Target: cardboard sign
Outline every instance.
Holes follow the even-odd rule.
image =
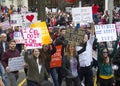
[[[92,8],[90,7],[80,7],[78,8],[72,8],[72,13],[73,21],[76,23],[82,23],[80,24],[85,23],[85,24],[88,23],[92,23],[93,22],[92,13]]]
[[[25,45],[27,49],[33,49],[38,48],[42,48],[42,43],[41,36],[42,38],[41,32],[39,28],[24,28],[23,30],[23,34],[25,42]]]
[[[11,15],[10,16],[10,22],[11,26],[22,26],[22,15],[20,14],[13,14]]]
[[[98,40],[98,42],[104,42],[111,41],[115,41],[117,38],[116,29],[115,28],[115,24],[106,24],[104,25],[95,25],[95,30],[96,36]]]
[[[13,38],[16,42],[16,44],[24,44],[24,40],[21,32],[14,32]]]
[[[74,44],[79,45],[83,43],[84,41],[84,39],[85,31],[84,31],[80,29],[74,30],[76,29],[67,29],[65,37],[66,41],[67,39],[69,43],[76,43]]]
[[[8,65],[9,69],[10,67],[10,72],[15,71],[17,71],[24,68],[23,66],[24,62],[24,57],[23,56],[19,57],[9,58]]]
[[[41,32],[42,40],[42,44],[51,44],[52,42],[52,40],[49,33],[47,26],[45,22],[36,22],[38,23],[31,24],[30,28],[31,27],[34,28],[39,28]]]
[[[60,46],[56,46],[56,53],[52,55],[52,58],[50,64],[50,68],[61,67],[62,63],[61,58],[63,57],[61,55],[62,45],[58,45]]]

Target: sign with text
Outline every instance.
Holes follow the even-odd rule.
[[[2,29],[4,30],[8,30],[7,29],[11,28],[11,26],[9,22],[10,21],[5,21],[1,23],[0,24],[2,25]]]
[[[25,45],[27,49],[33,49],[38,48],[42,48],[42,43],[41,36],[42,38],[41,33],[41,32],[39,28],[24,28],[23,31],[23,36],[25,41]]]
[[[85,31],[84,31],[80,29],[74,30],[76,29],[67,29],[65,36],[65,39],[70,43],[76,43],[74,44],[79,45],[83,43],[84,41],[84,39]]]
[[[115,41],[117,38],[116,29],[115,28],[115,24],[106,24],[104,25],[95,25],[95,30],[96,36],[98,40],[98,42],[104,42],[111,41]]]
[[[80,7],[78,8],[72,8],[72,13],[73,21],[76,23],[86,23],[84,24],[89,23],[93,22],[92,13],[92,8],[90,7]]]
[[[41,32],[42,40],[42,44],[51,44],[52,42],[52,40],[49,33],[47,26],[45,22],[37,22],[33,24],[32,23],[30,27],[35,28],[39,28]]]
[[[32,23],[37,22],[37,18],[38,14],[36,13],[26,13],[28,14],[24,14],[24,19],[25,23]]]
[[[17,71],[24,68],[23,63],[24,65],[24,57],[23,56],[19,57],[9,58],[8,65],[9,69],[10,67],[10,72],[15,71]]]
[[[61,67],[61,62],[62,56],[61,55],[62,45],[58,45],[60,46],[56,46],[56,53],[52,55],[52,56],[50,64],[50,68]]]
[[[20,14],[13,14],[11,15],[10,16],[10,22],[11,26],[22,26],[22,15]]]
[[[13,38],[16,42],[16,44],[24,44],[24,40],[21,32],[14,32]]]

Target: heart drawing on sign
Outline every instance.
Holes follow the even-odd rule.
[[[31,22],[33,21],[34,17],[34,15],[27,15],[26,18],[27,19]]]

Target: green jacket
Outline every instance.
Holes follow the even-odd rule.
[[[29,55],[27,54],[29,53],[25,52],[25,56],[24,57],[25,61],[28,65],[28,70],[27,79],[38,83],[40,86],[41,81],[42,81],[49,78],[48,74],[44,65],[42,65],[41,72],[39,75],[39,71],[37,63],[36,58],[37,57],[31,56],[33,55]]]
[[[100,47],[98,43],[97,42],[98,52],[98,63],[99,71],[99,75],[108,76],[109,76],[113,75],[112,64],[110,63],[103,64],[102,52]],[[119,40],[118,38],[113,47],[113,50],[111,54],[109,55],[110,59],[113,57],[117,49],[117,45]]]

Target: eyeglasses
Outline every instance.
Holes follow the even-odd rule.
[[[107,52],[103,52],[103,54],[109,53]]]

